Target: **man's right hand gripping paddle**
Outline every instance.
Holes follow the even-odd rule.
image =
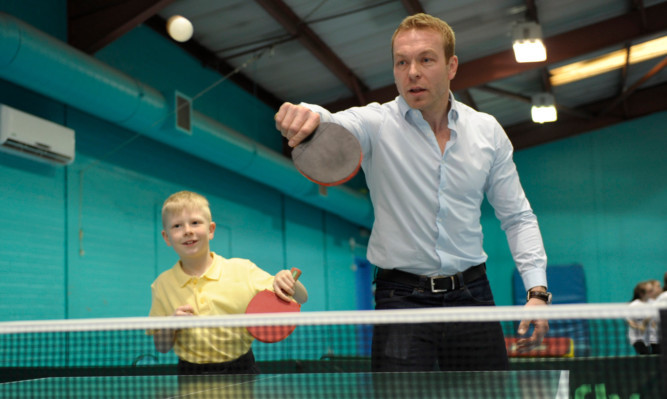
[[[324,186],[335,186],[346,182],[355,176],[361,166],[362,156],[361,145],[354,135],[342,126],[332,123],[319,123],[319,115],[304,107],[286,103],[276,115],[276,126],[291,143],[297,140],[297,145],[293,148],[291,156],[296,169],[311,181]],[[311,130],[316,126],[315,131]]]

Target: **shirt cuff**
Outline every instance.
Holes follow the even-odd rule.
[[[546,274],[546,270],[539,268],[534,269],[530,270],[521,273],[521,275],[526,291],[533,287],[539,286],[543,286],[548,288]]]
[[[301,102],[299,105],[303,106],[320,115],[320,122],[332,122],[333,118],[331,117],[331,113],[323,107],[318,105],[306,103]]]

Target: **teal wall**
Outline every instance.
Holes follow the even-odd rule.
[[[667,245],[663,244],[667,236],[667,131],[667,112],[661,112],[649,116],[515,153],[515,160],[524,188],[539,221],[550,265],[580,263],[585,271],[589,302],[626,302],[630,300],[635,284],[646,279],[662,279],[667,269]],[[488,203],[483,216],[486,250],[489,256],[492,282],[495,295],[505,304],[511,304],[510,278],[514,266],[504,237]]]
[[[68,167],[52,167],[4,154],[0,154],[0,173],[2,181],[0,220],[5,238],[0,248],[1,292],[0,306],[5,312],[4,319],[25,319],[138,316],[147,314],[150,304],[150,284],[160,272],[170,267],[177,259],[174,252],[161,241],[159,211],[162,201],[173,191],[188,189],[202,193],[209,198],[217,229],[211,248],[224,256],[249,258],[273,274],[285,267],[298,266],[305,272],[301,280],[310,288],[310,301],[304,310],[351,309],[355,306],[354,285],[344,286],[344,280],[355,281],[352,269],[353,255],[348,243],[350,237],[357,237],[358,228],[331,215],[288,198],[271,189],[141,136],[110,156],[106,153],[135,135],[72,109],[65,109],[41,99],[49,107],[59,107],[69,126],[77,132],[77,161]],[[10,92],[11,85],[0,83],[0,102],[11,103]],[[26,111],[45,116],[39,101],[31,102]],[[337,284],[335,291],[321,289],[325,281]]]
[[[300,267],[311,297],[304,310],[355,309],[356,303],[354,256],[360,253],[350,248],[349,239],[364,243],[359,227],[234,173],[44,97],[0,79],[0,102],[74,128],[77,140],[77,160],[67,167],[52,167],[0,153],[0,224],[3,238],[0,247],[0,320],[133,316],[146,315],[150,304],[150,282],[177,259],[160,237],[159,209],[164,198],[176,190],[190,189],[208,196],[218,228],[211,247],[225,257],[247,257],[271,273],[293,266]],[[585,266],[590,302],[627,301],[637,280],[660,278],[664,272],[667,192],[664,178],[667,113],[662,113],[516,153],[515,157],[524,186],[540,222],[551,265],[578,262]],[[165,93],[176,89],[192,97],[221,78],[204,68],[176,46],[146,27],[138,27],[95,55],[104,62]],[[273,128],[273,111],[227,80],[194,102],[193,108],[279,151],[281,138]],[[487,203],[482,216],[491,280],[498,304],[511,304],[511,275],[514,268],[504,234]],[[8,12],[63,40],[66,32],[66,1],[34,1],[0,1],[0,11]]]
[[[0,152],[0,223],[4,238],[0,248],[0,298],[1,320],[53,319],[66,318],[134,316],[147,315],[150,305],[150,285],[160,272],[172,266],[178,257],[160,238],[159,210],[164,199],[173,192],[185,189],[197,191],[208,197],[218,227],[211,248],[223,256],[248,258],[272,274],[295,265],[303,270],[302,280],[309,289],[310,299],[303,310],[352,309],[356,307],[354,252],[349,243],[350,237],[362,242],[358,227],[336,216],[290,198],[273,189],[205,161],[124,129],[0,79],[0,102],[70,127],[76,131],[76,162],[66,167],[52,167]],[[203,68],[166,39],[146,28],[140,27],[97,54],[103,61],[166,93],[176,89],[191,96],[220,80],[220,76]],[[273,127],[274,111],[226,80],[194,101],[193,108],[279,151],[282,145],[279,133]],[[30,2],[1,2],[0,10],[18,16],[49,33],[65,31],[66,14],[50,19],[31,18]]]

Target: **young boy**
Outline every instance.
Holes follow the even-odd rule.
[[[167,245],[172,247],[181,259],[171,268],[160,274],[151,286],[152,292],[152,302],[150,316],[188,316],[238,314],[243,313],[254,295],[265,289],[271,289],[282,299],[289,301],[291,296],[301,304],[307,300],[306,288],[299,282],[295,282],[289,270],[283,270],[272,276],[248,260],[235,258],[226,259],[210,251],[209,241],[213,239],[216,225],[212,220],[209,204],[205,197],[193,192],[181,191],[170,196],[163,204],[162,213],[163,230],[162,235]],[[165,354],[173,348],[179,359],[178,374],[257,374],[258,370],[251,348],[253,339],[245,328],[191,328],[179,330],[151,330],[157,351]]]

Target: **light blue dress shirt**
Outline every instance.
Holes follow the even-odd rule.
[[[321,115],[321,122],[334,122],[347,128],[359,139],[363,152],[362,164],[374,209],[375,218],[369,242],[367,257],[373,264],[386,269],[397,269],[426,276],[451,275],[488,260],[483,248],[483,234],[480,220],[482,203],[485,193],[506,233],[512,255],[527,289],[540,285],[546,286],[546,256],[537,220],[525,195],[512,157],[513,149],[510,140],[498,122],[490,115],[476,111],[462,103],[455,101],[450,92],[451,107],[447,118],[451,136],[442,154],[430,125],[424,119],[420,111],[409,107],[401,96],[384,104],[373,103],[363,107],[356,107],[333,114],[318,105],[302,104]]]

